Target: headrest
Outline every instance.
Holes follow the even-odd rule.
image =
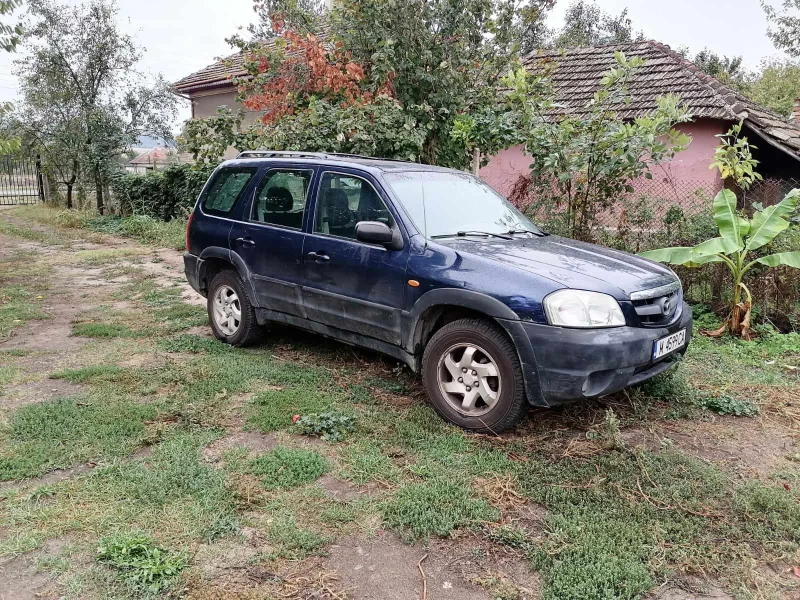
[[[265,206],[265,210],[270,212],[279,211],[288,211],[292,209],[294,204],[294,200],[290,191],[284,187],[277,186],[270,188],[267,192],[267,196]]]

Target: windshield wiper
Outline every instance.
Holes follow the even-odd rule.
[[[482,236],[491,237],[495,237],[506,240],[511,240],[512,238],[506,235],[498,233],[489,232],[473,230],[467,231],[459,231],[455,233],[451,234],[445,234],[430,236],[434,239],[453,237]]]
[[[506,232],[508,235],[512,235],[525,233],[529,233],[536,236],[543,236],[548,235],[544,232],[540,231],[536,231],[525,229],[512,229]]]

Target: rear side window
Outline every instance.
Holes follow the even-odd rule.
[[[258,168],[250,167],[241,167],[239,168],[226,168],[219,171],[206,192],[202,201],[202,207],[204,212],[215,215],[228,215],[235,204],[257,172]]]
[[[314,172],[310,170],[289,170],[275,169],[266,174],[259,185],[251,211],[251,220],[258,222],[297,229],[301,229],[309,188]]]

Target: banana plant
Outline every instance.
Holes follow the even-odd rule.
[[[725,189],[717,194],[713,202],[714,219],[719,231],[719,236],[703,242],[693,247],[673,247],[641,252],[640,256],[668,264],[696,267],[711,263],[725,263],[733,276],[731,311],[718,331],[705,332],[713,336],[720,336],[726,332],[751,340],[750,320],[752,301],[751,293],[743,281],[746,274],[757,265],[772,267],[783,265],[800,269],[800,251],[780,252],[748,260],[748,255],[770,243],[791,225],[790,219],[800,204],[800,189],[794,189],[778,204],[756,211],[751,220],[741,216],[737,210],[737,197],[732,191]]]

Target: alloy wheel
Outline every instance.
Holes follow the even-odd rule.
[[[230,287],[226,285],[221,285],[215,292],[213,300],[213,314],[215,323],[219,329],[224,335],[229,336],[235,335],[241,324],[242,317],[240,300],[236,292]]]
[[[499,370],[495,361],[489,353],[479,346],[469,343],[460,343],[452,346],[440,356],[437,372],[440,391],[452,408],[464,415],[474,417],[486,414],[494,407],[500,395],[501,389],[501,379]]]

